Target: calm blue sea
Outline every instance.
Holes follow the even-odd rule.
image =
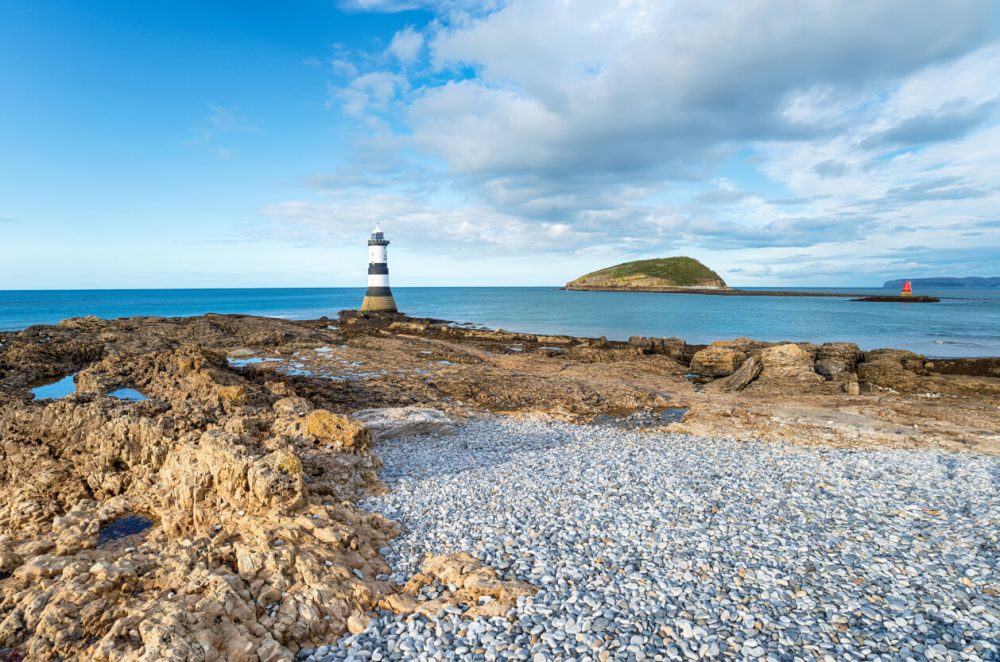
[[[695,344],[742,336],[771,341],[851,341],[866,349],[882,347],[906,348],[929,356],[1000,356],[1000,289],[944,289],[920,291],[943,298],[938,304],[858,303],[847,299],[814,297],[736,297],[643,293],[571,292],[552,287],[499,287],[495,288],[393,288],[399,308],[406,313],[527,332],[627,339],[630,335],[677,336]],[[51,324],[68,317],[88,315],[110,318],[140,315],[187,316],[209,313],[241,313],[298,319],[334,316],[340,309],[360,307],[363,288],[272,289],[0,291],[0,330],[18,330],[34,324]],[[896,292],[870,288],[848,288],[841,291],[871,294]]]

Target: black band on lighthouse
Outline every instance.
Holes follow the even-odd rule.
[[[384,296],[391,297],[392,295],[390,287],[368,287],[366,291],[366,296]]]
[[[386,263],[370,263],[368,267],[368,275],[388,275],[388,268]]]

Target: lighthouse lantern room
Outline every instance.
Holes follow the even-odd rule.
[[[361,312],[371,312],[394,313],[398,311],[390,288],[387,263],[387,247],[390,242],[384,238],[384,233],[377,224],[371,234],[368,244],[369,263],[367,288],[362,305]]]

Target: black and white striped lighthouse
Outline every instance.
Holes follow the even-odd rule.
[[[376,225],[371,234],[368,244],[369,261],[367,290],[361,308],[361,312],[397,312],[397,308],[390,288],[387,263],[387,247],[390,242],[386,240],[380,227]]]

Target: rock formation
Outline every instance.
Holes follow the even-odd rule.
[[[224,357],[191,347],[121,360],[113,355],[85,369],[78,378],[78,393],[65,400],[23,407],[9,401],[0,409],[4,454],[0,509],[0,558],[6,578],[0,585],[0,645],[15,646],[29,658],[288,660],[300,646],[327,641],[346,630],[349,617],[373,609],[389,588],[375,576],[388,570],[376,552],[395,532],[395,524],[349,505],[352,500],[377,486],[378,459],[370,453],[371,435],[359,422],[268,391],[229,370]],[[101,528],[130,513],[149,518],[154,526],[125,547],[98,543]],[[151,400],[126,405],[102,395],[107,386],[124,383],[139,385]]]

